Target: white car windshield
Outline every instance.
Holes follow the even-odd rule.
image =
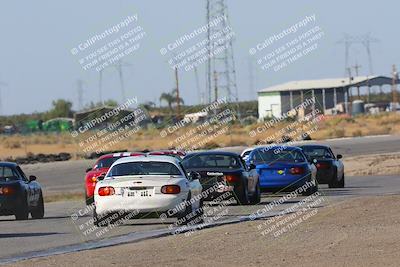
[[[118,164],[113,166],[107,175],[107,177],[121,176],[142,175],[161,175],[178,176],[182,175],[180,171],[174,164],[166,162],[129,162],[125,163]]]

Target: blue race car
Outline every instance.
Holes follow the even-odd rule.
[[[310,195],[318,191],[318,184],[316,178],[317,170],[313,162],[310,162],[304,153],[301,148],[286,146],[268,146],[255,148],[250,154],[245,163],[250,167],[254,168],[255,166],[259,176],[261,189],[264,191],[292,191],[302,187],[306,190],[301,191],[303,195]]]

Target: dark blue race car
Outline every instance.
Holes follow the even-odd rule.
[[[44,207],[42,190],[40,185],[36,180],[36,176],[30,176],[27,178],[23,171],[16,163],[6,162],[0,162],[0,216],[9,215],[15,215],[17,220],[27,220],[30,212],[33,219],[40,219],[44,217]]]
[[[310,195],[318,190],[318,185],[316,179],[317,170],[313,163],[309,161],[306,156],[300,148],[287,146],[268,146],[255,148],[250,154],[245,163],[250,167],[255,167],[259,175],[261,189],[264,191],[292,191],[302,187],[305,189],[302,193],[304,195]]]

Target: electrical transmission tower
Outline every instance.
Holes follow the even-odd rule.
[[[348,34],[344,34],[344,37],[336,43],[343,44],[344,44],[345,48],[345,74],[347,71],[348,66],[349,68],[350,47],[354,44],[361,44],[365,48],[367,55],[368,59],[369,71],[369,75],[373,75],[373,66],[372,62],[371,49],[370,50],[371,43],[375,43],[380,41],[379,40],[371,36],[369,32],[367,34],[359,36],[352,36]]]
[[[207,31],[208,45],[208,54],[209,58],[207,64],[206,81],[206,85],[209,103],[213,101],[213,90],[219,90],[218,96],[226,96],[228,101],[232,101],[232,97],[237,103],[238,99],[238,93],[236,81],[236,77],[234,57],[232,41],[233,36],[232,35],[233,32],[230,27],[228,16],[228,9],[225,0],[207,0],[207,22],[209,27]]]
[[[121,61],[123,60],[118,60],[118,61],[115,65],[116,68],[119,75],[121,89],[121,93],[122,101],[121,103],[124,103],[126,100],[125,88],[124,84],[123,71],[122,67],[128,67],[132,66],[131,64]]]

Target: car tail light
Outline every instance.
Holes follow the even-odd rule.
[[[293,174],[297,175],[299,174],[303,174],[305,172],[304,169],[305,168],[299,167],[292,167],[294,168],[290,168],[290,173]]]
[[[238,182],[239,180],[238,176],[234,175],[225,175],[224,177],[227,182],[232,183]]]
[[[92,176],[90,179],[90,181],[95,183],[96,181],[97,183],[97,177],[96,176]]]
[[[0,187],[0,195],[6,195],[4,196],[13,195],[15,193],[15,189],[12,187],[6,186],[4,187]]]
[[[316,165],[317,169],[328,169],[330,167],[329,164],[325,163],[317,163]]]
[[[181,190],[180,191],[180,186],[178,185],[165,185],[161,187],[161,192],[164,194],[179,194]]]
[[[100,196],[107,196],[114,195],[115,193],[115,189],[112,187],[109,186],[105,187],[100,187],[98,190],[99,197]]]

